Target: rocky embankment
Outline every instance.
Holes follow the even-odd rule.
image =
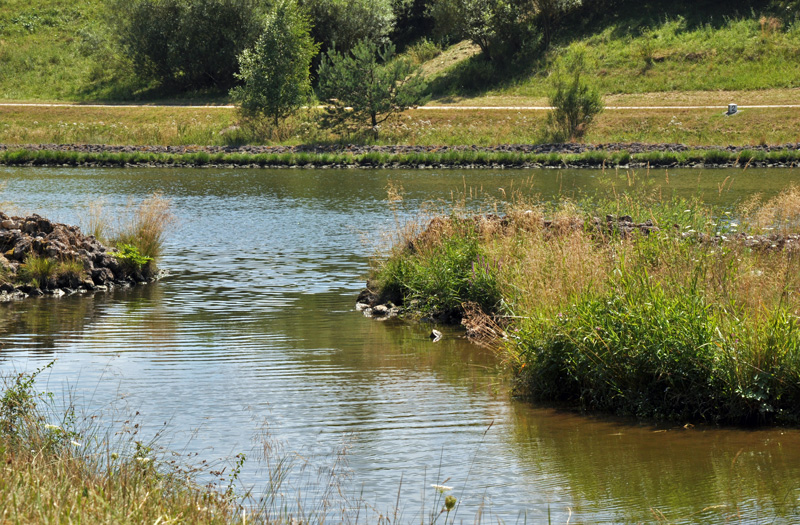
[[[35,214],[24,217],[9,216],[0,212],[0,301],[48,294],[57,296],[78,292],[107,290],[117,286],[127,286],[154,280],[156,276],[146,268],[136,267],[99,242],[94,236],[82,234],[78,227],[54,222]]]
[[[0,144],[0,151],[23,149],[33,151],[57,151],[87,153],[134,153],[139,152],[159,154],[183,154],[203,152],[210,154],[267,154],[304,153],[315,154],[346,153],[357,155],[372,153],[397,154],[426,153],[438,153],[471,151],[497,153],[560,154],[578,154],[592,152],[618,152],[625,151],[633,154],[654,152],[719,151],[736,153],[747,150],[769,152],[791,150],[800,150],[800,144],[736,146],[690,146],[678,143],[606,143],[594,144],[558,143],[556,144],[504,144],[489,146],[467,145],[440,146],[422,145],[361,145],[323,144],[319,145],[267,146],[250,145],[240,146],[199,146],[195,145],[175,146],[147,146],[84,144]]]

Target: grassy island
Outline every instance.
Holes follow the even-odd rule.
[[[406,228],[388,256],[377,261],[370,280],[377,296],[421,315],[461,320],[473,336],[497,348],[513,367],[518,395],[538,400],[644,418],[740,424],[800,423],[800,294],[800,189],[792,187],[765,203],[755,197],[736,209],[718,209],[693,200],[660,197],[660,192],[625,192],[613,198],[541,203],[518,199],[500,214],[472,214],[457,210],[434,218],[423,228]]]

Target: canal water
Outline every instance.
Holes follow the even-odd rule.
[[[515,523],[617,523],[666,521],[684,523],[795,523],[800,521],[800,431],[793,429],[738,429],[652,423],[585,415],[513,400],[501,362],[490,352],[465,341],[458,330],[444,328],[444,340],[434,343],[428,338],[431,326],[369,320],[353,309],[373,255],[383,247],[395,227],[427,210],[468,196],[467,204],[487,210],[519,190],[548,200],[583,193],[622,191],[634,184],[651,192],[697,194],[710,201],[734,204],[757,192],[773,194],[800,178],[798,170],[676,171],[667,172],[456,170],[437,171],[0,168],[5,212],[39,214],[58,221],[80,223],[91,203],[102,202],[112,217],[156,191],[171,200],[178,222],[170,233],[161,265],[170,275],[151,286],[91,295],[34,299],[0,305],[0,372],[30,371],[56,360],[40,377],[39,386],[55,393],[57,400],[73,400],[83,414],[97,414],[100,427],[133,432],[181,455],[180,460],[201,466],[198,479],[226,487],[238,453],[247,454],[236,488],[251,487],[256,494],[269,491],[269,475],[281,464],[288,472],[278,496],[309,511],[327,509],[330,523],[342,519],[341,508],[360,500],[367,523],[382,513],[403,522],[426,522],[442,505],[432,484],[447,484],[460,502],[455,520]],[[388,185],[402,189],[403,200],[389,207]]]

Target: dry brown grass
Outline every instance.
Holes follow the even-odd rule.
[[[128,244],[136,247],[142,255],[156,259],[161,255],[167,231],[175,222],[176,218],[171,211],[171,202],[158,193],[156,193],[136,205],[130,205],[131,210],[127,217],[122,219],[114,235],[113,242],[117,245]]]
[[[680,142],[692,145],[736,145],[781,144],[800,141],[800,111],[795,109],[765,108],[744,109],[734,117],[724,117],[722,107],[729,102],[766,104],[797,103],[799,89],[776,89],[759,92],[707,92],[625,95],[610,96],[605,99],[606,106],[621,105],[648,106],[671,104],[719,105],[720,109],[677,109],[606,110],[602,113],[588,130],[585,141],[591,143],[620,142]],[[264,143],[264,139],[252,130],[240,128],[235,110],[222,108],[197,109],[182,107],[118,107],[90,108],[78,106],[49,108],[41,107],[0,107],[0,143],[14,144],[41,143],[82,143],[122,145],[222,145],[232,142]],[[543,141],[546,112],[523,110],[408,110],[397,121],[382,128],[379,142],[389,144],[431,145],[534,143]],[[545,97],[499,97],[489,96],[446,101],[454,105],[485,106],[546,106]],[[284,143],[291,144],[337,138],[303,124],[289,134]],[[438,99],[430,104],[442,105],[443,101]]]
[[[765,202],[761,202],[762,196],[757,194],[748,199],[741,207],[742,214],[746,222],[752,227],[761,232],[773,232],[786,235],[797,231],[800,224],[800,186],[792,185],[776,196]]]

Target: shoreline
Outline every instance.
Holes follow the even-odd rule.
[[[281,168],[353,169],[358,168],[383,169],[445,169],[516,168],[520,169],[641,168],[655,167],[662,168],[785,168],[800,167],[800,143],[768,146],[689,146],[682,144],[607,143],[602,144],[509,144],[490,146],[339,145],[261,146],[124,146],[81,144],[36,144],[18,145],[0,144],[0,166],[80,167],[138,167]]]

